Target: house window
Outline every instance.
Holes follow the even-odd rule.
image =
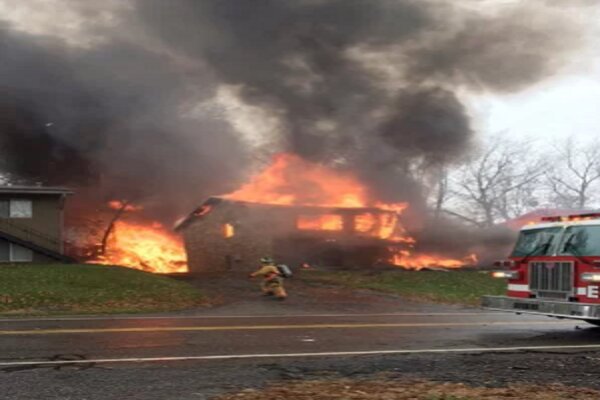
[[[0,218],[32,218],[32,201],[24,199],[13,199],[9,200],[0,200]]]
[[[366,213],[364,214],[359,214],[354,216],[354,231],[362,233],[368,233],[372,231],[377,225],[378,220],[377,216],[371,213]]]
[[[302,230],[314,230],[337,231],[341,231],[343,228],[343,220],[341,215],[333,214],[318,214],[316,215],[302,215],[298,216],[296,223],[297,229]]]
[[[9,218],[10,216],[10,201],[8,200],[0,200],[0,218]]]
[[[223,237],[226,238],[232,238],[235,234],[235,229],[233,225],[228,223],[223,225]]]
[[[11,243],[10,246],[10,257],[12,262],[29,262],[33,261],[33,253],[30,249]]]
[[[32,204],[31,200],[24,200],[18,199],[20,200],[10,199],[10,218],[32,218]]]
[[[0,239],[0,262],[29,262],[33,261],[33,252],[29,249],[7,241]]]
[[[0,239],[0,262],[9,262],[10,260],[10,244],[9,242],[2,239]]]

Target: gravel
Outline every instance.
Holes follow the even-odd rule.
[[[0,393],[10,400],[57,399],[97,400],[102,399],[168,400],[211,399],[220,394],[235,393],[245,390],[257,390],[273,384],[286,386],[291,383],[301,381],[350,379],[354,381],[380,379],[382,373],[390,380],[423,380],[440,383],[462,384],[473,387],[502,388],[517,384],[546,386],[558,384],[576,388],[600,389],[600,352],[556,353],[521,352],[517,353],[456,354],[448,355],[417,355],[308,359],[292,360],[203,362],[199,363],[149,364],[130,366],[88,366],[84,369],[72,368],[51,369],[5,370],[0,375]],[[570,397],[580,399],[588,399],[584,397]]]

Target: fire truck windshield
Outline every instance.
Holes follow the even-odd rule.
[[[515,247],[511,255],[513,257],[526,257],[553,254],[563,229],[560,227],[551,227],[553,228],[530,229],[521,231]]]
[[[600,225],[581,225],[579,226],[572,226],[567,228],[559,248],[559,253],[563,255],[586,256],[600,256]]]

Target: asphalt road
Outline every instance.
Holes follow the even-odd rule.
[[[380,302],[370,301],[367,307],[343,307],[341,312],[332,312],[332,306],[323,310],[291,304],[281,305],[264,299],[256,300],[258,313],[238,314],[239,307],[233,306],[221,309],[182,315],[20,319],[0,319],[0,391],[9,399],[190,399],[207,398],[220,391],[264,384],[267,380],[319,376],[322,371],[333,371],[346,375],[387,369],[429,376],[435,371],[454,380],[473,375],[474,382],[486,365],[498,362],[498,354],[510,354],[509,363],[517,360],[516,354],[568,354],[578,356],[600,351],[600,330],[581,322],[563,321],[542,317],[485,312],[476,309],[407,303],[398,299],[382,298]],[[474,370],[472,361],[463,361],[476,354],[485,365]],[[539,362],[539,357],[521,362]]]
[[[0,368],[51,360],[62,355],[75,354],[87,360],[112,360],[123,363],[133,363],[125,359],[172,358],[219,356],[226,358],[256,355],[263,357],[295,354],[348,352],[375,352],[435,350],[488,349],[545,346],[580,346],[600,344],[593,328],[588,335],[575,329],[577,323],[546,318],[470,311],[441,310],[437,312],[417,312],[370,314],[333,314],[278,316],[201,316],[140,318],[136,317],[80,319],[14,320],[0,321]]]

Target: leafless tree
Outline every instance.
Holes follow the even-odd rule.
[[[583,209],[589,206],[593,201],[600,183],[600,143],[597,139],[590,142],[577,141],[572,137],[559,144],[554,146],[553,163],[546,176],[550,191],[554,201],[557,205],[568,208]]]
[[[492,226],[500,220],[504,220],[516,217],[536,205],[539,186],[546,171],[545,163],[531,151],[531,143],[519,141],[511,141],[500,136],[496,136],[486,142],[481,151],[455,172],[451,184],[456,199],[455,204],[455,209],[445,209],[446,212],[464,220],[482,226]]]
[[[499,197],[497,207],[496,206],[498,215],[502,220],[509,220],[520,216],[540,206],[543,196],[542,182],[543,180],[541,172],[535,179],[524,185],[518,185],[512,190],[504,192],[502,196]],[[541,166],[544,164],[538,161],[539,165]]]
[[[449,188],[449,169],[445,166],[440,166],[432,175],[430,189],[429,199],[434,218],[438,219],[441,215],[448,200],[451,195]]]

